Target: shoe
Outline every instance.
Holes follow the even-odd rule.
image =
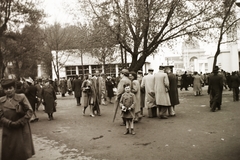
[[[90,115],[90,117],[96,117],[94,115]]]
[[[131,134],[134,135],[136,134],[132,128],[131,130]]]
[[[85,109],[82,109],[82,114],[85,115]]]
[[[48,121],[51,121],[53,119],[49,118],[48,117]]]
[[[125,131],[124,135],[129,134],[129,129],[126,129],[126,133]]]
[[[170,115],[167,117],[175,117],[177,115],[173,114],[175,115]]]
[[[36,123],[39,119],[40,118],[35,118],[34,120]]]
[[[77,104],[77,106],[80,106],[80,104]]]
[[[168,117],[164,116],[160,116],[160,119],[168,119]]]
[[[31,123],[35,122],[35,119],[31,119],[30,122]]]

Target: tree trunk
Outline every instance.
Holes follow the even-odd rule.
[[[213,66],[212,67],[212,72],[217,63],[217,59],[219,54],[220,54],[220,47],[218,47],[216,52],[214,56]]]
[[[4,74],[5,66],[3,62],[3,55],[1,49],[0,51],[0,78],[3,78]]]
[[[122,67],[124,66],[124,62],[123,53],[123,49],[121,45],[120,44],[121,55]]]
[[[130,71],[135,71],[136,72],[141,69],[142,69],[142,67],[145,63],[147,57],[142,55],[139,59],[137,59],[138,55],[139,54],[134,54],[136,55],[132,55],[132,62],[129,68]]]

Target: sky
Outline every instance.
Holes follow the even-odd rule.
[[[46,18],[46,22],[49,24],[54,24],[54,22],[58,22],[62,24],[68,23],[73,24],[75,21],[76,20],[74,16],[69,13],[70,12],[77,9],[78,8],[77,1],[79,0],[42,0],[42,6],[44,10],[48,17]]]

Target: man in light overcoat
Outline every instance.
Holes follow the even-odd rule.
[[[170,99],[168,91],[169,91],[169,81],[168,76],[165,72],[164,74],[164,67],[160,65],[158,73],[154,74],[154,89],[156,100],[156,105],[158,106],[159,110],[159,114],[161,119],[167,119],[167,113],[168,107],[170,107],[171,106]]]

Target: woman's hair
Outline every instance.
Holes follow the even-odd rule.
[[[134,78],[135,81],[137,79],[137,75],[136,72],[132,71],[128,74],[131,74]]]

